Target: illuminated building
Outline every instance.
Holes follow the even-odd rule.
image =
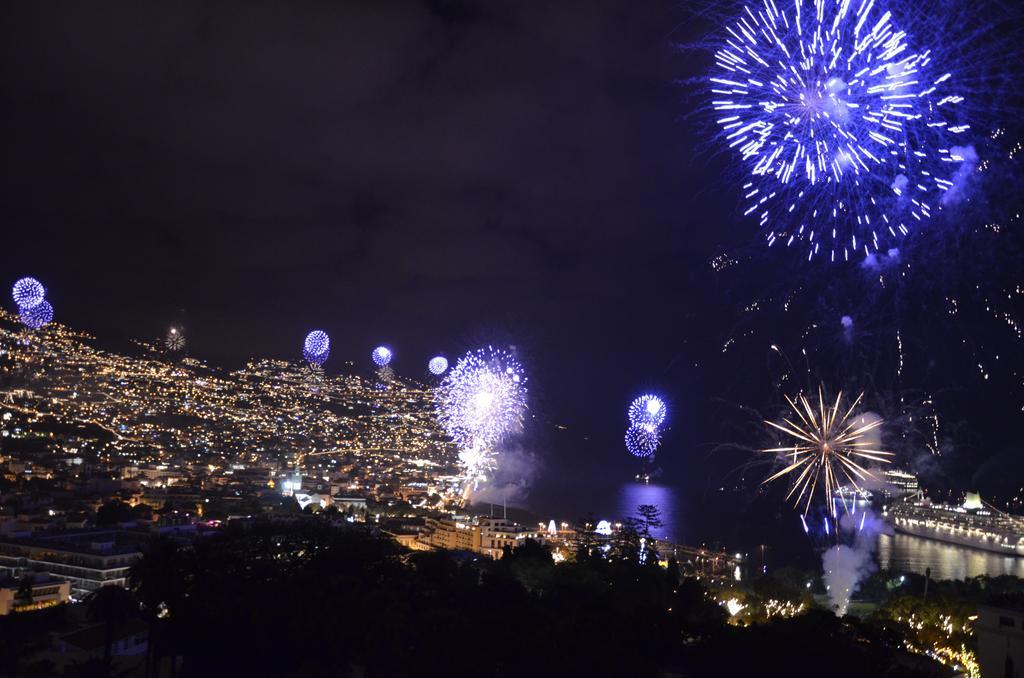
[[[80,599],[104,585],[126,586],[128,573],[132,564],[142,557],[142,546],[151,534],[142,531],[131,533],[120,530],[83,530],[51,533],[38,533],[29,538],[0,540],[0,573],[18,577],[27,572],[42,572],[70,583],[72,596]]]
[[[441,518],[427,518],[425,522],[425,528],[420,537],[420,541],[429,546],[435,548],[449,550],[476,551],[480,548],[480,531],[470,523],[455,519]]]
[[[498,559],[502,557],[504,548],[514,548],[524,536],[525,529],[520,525],[504,518],[482,517],[477,520],[476,528],[479,533],[479,545],[477,551],[493,559]]]
[[[427,518],[418,540],[422,545],[439,549],[469,551],[482,554],[493,559],[501,558],[506,547],[514,548],[527,538],[539,539],[541,535],[538,531],[528,531],[522,526],[506,518],[488,517],[479,517],[473,520],[453,518]]]
[[[296,492],[293,495],[300,508],[304,510],[311,505],[319,509],[324,509],[332,504],[332,499],[330,495],[308,494],[301,492]]]
[[[139,503],[147,505],[154,509],[160,509],[170,506],[183,510],[196,511],[202,500],[198,492],[185,488],[168,488],[157,487],[153,488],[146,488],[142,493]]]
[[[432,548],[419,541],[419,531],[408,529],[391,529],[383,531],[402,546],[411,550],[430,550]]]
[[[336,495],[332,497],[333,504],[341,511],[346,512],[350,510],[356,513],[366,511],[367,507],[367,502],[365,497],[351,496]]]
[[[32,577],[31,583],[12,578],[0,582],[0,617],[11,613],[38,610],[69,602],[70,598],[70,582],[37,575]]]

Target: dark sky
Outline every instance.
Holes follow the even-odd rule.
[[[538,368],[559,369],[557,381],[582,390],[628,371],[637,380],[664,366],[669,349],[686,337],[693,303],[703,301],[688,285],[695,267],[706,268],[715,231],[704,197],[683,189],[716,170],[694,152],[693,135],[681,120],[679,78],[687,65],[673,52],[670,36],[680,18],[669,1],[638,12],[631,2],[493,3],[489,8],[454,2],[144,3],[133,1],[86,6],[70,2],[57,8],[25,3],[4,18],[6,163],[3,216],[12,233],[1,254],[9,277],[29,272],[47,281],[61,318],[109,337],[158,336],[172,320],[185,322],[194,354],[231,363],[256,355],[296,356],[305,330],[323,326],[332,334],[335,356],[364,359],[375,342],[392,341],[399,356],[396,369],[418,373],[432,351],[456,352],[480,341],[513,341]],[[539,377],[559,399],[569,396]]]
[[[673,42],[694,40],[701,28],[672,1],[489,2],[147,2],[19,3],[0,14],[3,146],[0,261],[6,280],[30,273],[46,281],[59,318],[112,342],[160,336],[172,322],[185,324],[192,354],[231,367],[253,356],[298,357],[304,332],[319,326],[332,334],[332,361],[367,361],[372,346],[387,341],[396,349],[396,370],[418,377],[435,351],[451,356],[486,342],[516,345],[532,375],[536,411],[610,443],[602,454],[619,457],[624,402],[645,386],[664,389],[673,404],[675,445],[685,448],[722,437],[706,420],[717,397],[743,398],[720,384],[749,383],[760,408],[771,377],[754,373],[718,374],[705,367],[735,326],[739,296],[722,290],[708,262],[713,256],[753,238],[736,219],[738,198],[706,140],[710,126],[692,114],[693,92],[678,83],[702,71],[702,57],[673,49]],[[751,362],[763,366],[767,340]]]

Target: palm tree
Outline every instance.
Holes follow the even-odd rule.
[[[120,586],[112,585],[102,587],[89,595],[87,612],[91,619],[105,623],[105,637],[104,664],[109,667],[111,660],[114,628],[128,620],[138,609],[138,605],[130,592]]]

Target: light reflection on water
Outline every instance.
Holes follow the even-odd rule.
[[[897,533],[893,535],[879,535],[878,558],[881,568],[925,574],[926,568],[931,568],[931,576],[936,579],[954,579],[959,580],[983,575],[996,576],[1006,574],[1024,578],[1024,558],[1003,556],[998,554],[903,534]]]
[[[613,478],[591,480],[583,489],[567,487],[560,481],[538,504],[542,507],[544,519],[577,520],[591,514],[595,520],[614,520],[637,516],[637,507],[642,504],[652,504],[660,508],[663,527],[653,530],[656,536],[678,543],[686,543],[688,539],[707,539],[709,535],[717,535],[728,544],[741,549],[741,543],[724,535],[730,534],[732,520],[749,520],[751,516],[721,515],[704,498],[689,496],[683,490],[661,485],[630,482],[620,484]],[[1016,558],[902,534],[879,536],[877,555],[880,567],[895,571],[923,573],[930,567],[933,577],[939,579],[960,579],[986,574],[990,576],[1009,574],[1024,578],[1024,558]],[[799,555],[790,543],[773,543],[776,564],[794,564]],[[796,565],[810,569],[820,565],[819,558],[813,557],[812,562]]]
[[[660,519],[663,524],[661,528],[652,528],[651,533],[658,538],[673,541],[681,541],[680,535],[674,534],[674,528],[678,523],[676,494],[674,489],[667,487],[651,484],[637,483],[627,483],[619,487],[616,518],[631,517],[637,517],[637,507],[644,504],[655,505],[660,511]]]

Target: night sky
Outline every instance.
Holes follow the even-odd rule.
[[[712,448],[743,428],[720,421],[744,406],[769,408],[775,388],[767,333],[747,337],[742,359],[722,355],[722,344],[744,328],[738,312],[762,286],[753,276],[784,276],[804,263],[796,257],[733,267],[732,279],[717,274],[709,262],[724,252],[745,252],[756,238],[756,224],[741,220],[735,182],[726,179],[727,157],[717,153],[689,80],[703,72],[709,57],[675,48],[706,30],[674,2],[591,0],[575,2],[137,2],[21,3],[0,13],[0,120],[3,126],[0,269],[8,283],[27,273],[46,281],[59,320],[92,331],[105,346],[124,347],[130,338],[156,338],[173,323],[185,326],[191,354],[231,368],[261,355],[298,359],[304,333],[319,326],[332,334],[331,368],[353,359],[367,372],[369,351],[380,342],[394,346],[398,373],[421,377],[427,358],[439,351],[452,357],[484,343],[514,344],[529,372],[539,426],[568,425],[573,440],[537,434],[549,458],[589,437],[587,454],[599,463],[628,464],[621,447],[625,403],[645,387],[663,390],[675,412],[665,448],[690,464],[706,461]],[[1020,442],[980,413],[978,401],[998,394],[973,390],[973,363],[951,369],[920,368],[928,382],[900,387],[960,389],[948,417],[968,421],[974,466]],[[891,357],[860,365],[852,356],[845,372],[892,370]],[[789,322],[772,318],[793,355],[801,351]],[[1020,400],[1003,409],[1020,424]]]

